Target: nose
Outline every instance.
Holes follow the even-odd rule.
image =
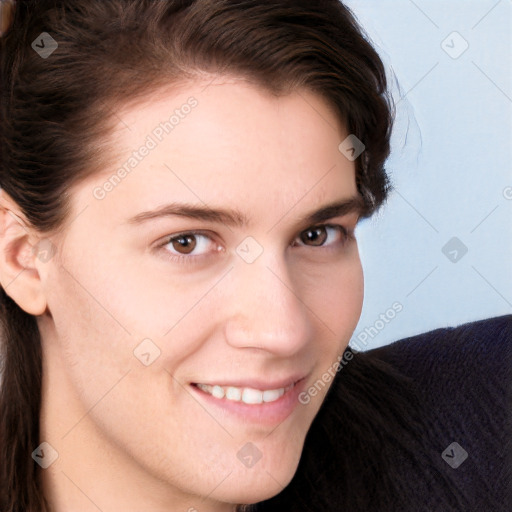
[[[250,265],[242,262],[235,266],[232,276],[231,296],[228,303],[229,313],[225,327],[225,334],[228,344],[236,348],[248,347],[261,349],[282,357],[289,357],[298,352],[313,338],[313,325],[311,321],[311,313],[307,306],[306,298],[300,295],[298,284],[287,267],[285,261],[261,257]]]

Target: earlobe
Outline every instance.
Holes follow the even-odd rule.
[[[41,263],[38,257],[37,245],[38,240],[24,219],[19,208],[4,190],[0,190],[0,284],[7,294],[26,312],[35,316],[43,315],[47,308],[47,302],[43,290],[40,272]]]

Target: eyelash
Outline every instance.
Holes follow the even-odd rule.
[[[194,236],[200,235],[212,240],[212,237],[206,232],[199,230],[193,230],[167,236],[164,243],[158,245],[157,249],[161,249],[167,254],[164,256],[174,262],[182,264],[195,264],[202,260],[206,259],[212,256],[213,253],[205,254],[197,256],[190,256],[178,255],[171,253],[165,248],[177,239],[191,235]],[[319,224],[311,227],[299,233],[298,238],[302,234],[320,228],[330,228],[338,230],[343,236],[343,240],[335,245],[336,247],[326,246],[324,245],[318,246],[298,245],[302,247],[310,247],[314,249],[334,250],[342,248],[351,241],[355,240],[354,231],[350,230],[343,226],[338,224]]]

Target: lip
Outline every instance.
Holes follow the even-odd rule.
[[[303,374],[299,375],[291,376],[274,381],[258,379],[249,379],[234,381],[210,381],[206,380],[195,383],[192,384],[202,383],[214,386],[217,385],[223,387],[254,388],[263,391],[268,390],[272,390],[281,388],[285,388],[305,378]]]
[[[270,384],[277,387],[269,387],[268,382],[262,385],[261,381],[250,380],[227,384],[216,384],[223,386],[248,387],[263,390],[276,389],[293,384],[295,385],[277,400],[272,402],[264,402],[260,404],[247,404],[226,399],[226,398],[219,399],[203,391],[195,385],[191,384],[189,386],[195,396],[202,402],[208,406],[216,408],[231,416],[237,421],[246,424],[249,422],[256,424],[268,426],[273,426],[282,422],[290,415],[300,403],[298,397],[305,385],[306,381],[306,377],[299,378],[296,381],[287,379]]]

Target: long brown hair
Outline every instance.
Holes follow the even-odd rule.
[[[1,64],[0,185],[19,206],[29,224],[43,234],[62,229],[69,214],[70,188],[116,158],[105,143],[115,123],[115,107],[145,99],[151,92],[174,83],[182,83],[208,73],[232,75],[247,78],[275,94],[285,94],[299,88],[309,89],[327,100],[347,129],[365,144],[365,150],[356,160],[358,189],[365,203],[368,216],[384,202],[389,186],[383,165],[388,155],[392,115],[383,64],[349,10],[337,0],[24,0],[17,0],[12,25],[1,39]],[[21,310],[4,289],[0,288],[1,356],[3,369],[0,393],[0,509],[4,512],[39,512],[48,510],[31,453],[39,445],[39,417],[41,398],[41,342],[35,318]],[[58,43],[58,48],[45,59],[30,46],[45,31]]]

